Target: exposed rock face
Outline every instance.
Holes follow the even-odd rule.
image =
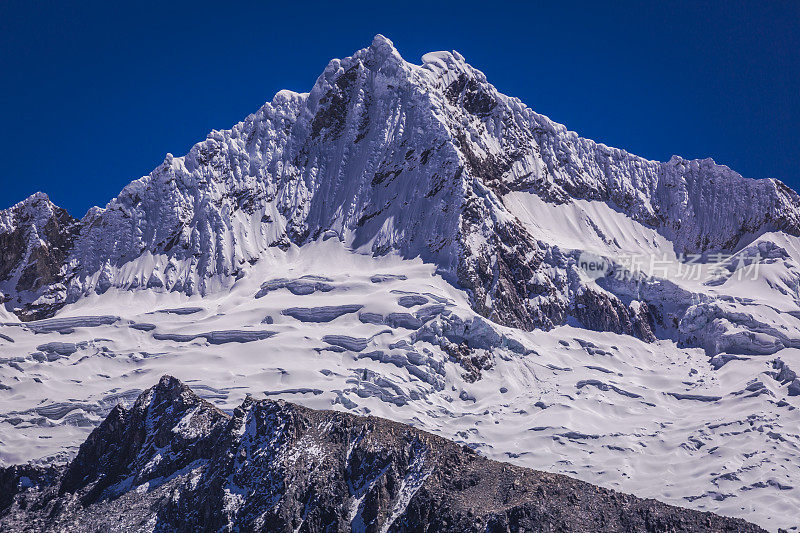
[[[16,496],[32,488],[42,489],[53,486],[57,483],[60,473],[59,469],[55,467],[46,467],[35,465],[13,465],[9,467],[0,468],[0,516],[12,505]]]
[[[39,318],[91,292],[103,292],[112,287],[202,293],[226,288],[251,264],[274,252],[330,235],[375,255],[396,252],[407,258],[419,257],[436,265],[443,277],[469,291],[475,311],[505,325],[527,329],[551,327],[565,323],[584,288],[572,256],[532,237],[503,205],[503,196],[511,191],[530,191],[550,203],[569,203],[579,199],[600,200],[669,238],[678,252],[733,249],[772,229],[800,235],[800,197],[775,180],[749,180],[710,160],[654,162],[584,139],[499,92],[457,53],[439,52],[424,55],[422,66],[405,62],[389,40],[378,35],[370,46],[345,59],[331,61],[308,94],[280,91],[272,101],[229,130],[213,132],[183,157],[168,155],[158,169],[126,186],[104,209],[93,209],[78,223],[38,195],[0,214],[0,288],[25,318]],[[608,310],[608,302],[586,297],[581,303],[587,325],[652,338],[645,320],[631,319],[627,310],[615,310],[617,318],[587,319]],[[32,210],[44,215],[22,216]]]
[[[653,331],[655,327],[653,318],[646,303],[637,301],[633,302],[630,307],[626,307],[615,295],[592,288],[587,288],[576,297],[574,315],[581,321],[583,325],[591,329],[632,335],[646,341],[652,341],[656,339]]]
[[[168,476],[199,459],[210,456],[209,442],[218,435],[228,418],[225,414],[199,398],[178,380],[165,378],[155,387],[142,394],[129,411],[117,406],[83,444],[77,457],[67,467],[58,489],[61,494],[82,489],[82,503],[94,503],[103,492],[124,491],[156,478]]]
[[[60,474],[34,466],[1,469],[0,527],[5,531],[95,531],[105,529],[131,531],[497,531],[761,531],[759,527],[740,520],[675,507],[593,486],[561,475],[543,473],[488,460],[469,449],[424,432],[378,418],[363,418],[338,412],[316,411],[283,402],[246,400],[231,416],[220,412],[175,379],[165,375],[156,386],[142,394],[131,410],[116,408],[90,436],[73,462]]]
[[[795,396],[800,395],[800,380],[795,371],[790,368],[785,362],[778,358],[772,361],[772,367],[778,372],[773,372],[772,375],[774,379],[783,384],[788,384],[788,396]]]
[[[0,211],[0,284],[7,295],[6,299],[9,305],[13,307],[25,301],[27,294],[36,294],[59,280],[58,276],[71,249],[80,226],[66,211],[54,205],[45,194],[38,193],[4,211]]]

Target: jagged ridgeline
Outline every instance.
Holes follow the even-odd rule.
[[[382,531],[503,532],[507,531],[732,532],[764,531],[742,520],[676,507],[594,486],[565,476],[531,470],[485,459],[466,447],[405,425],[374,417],[365,418],[337,412],[313,410],[289,403],[248,399],[229,416],[202,399],[176,379],[165,375],[156,386],[142,393],[130,409],[116,407],[90,435],[73,461],[62,468],[28,466],[0,469],[0,528],[4,531],[297,531]]]
[[[388,39],[377,35],[370,46],[343,60],[332,60],[309,93],[279,92],[272,101],[229,130],[214,131],[182,158],[169,155],[151,174],[131,183],[103,209],[95,208],[76,221],[40,193],[0,213],[0,284],[6,307],[25,319],[42,318],[82,296],[115,288],[172,291],[193,294],[225,289],[255,262],[269,260],[269,255],[331,235],[355,249],[377,255],[393,252],[431,262],[446,280],[468,291],[474,310],[500,323],[525,329],[550,328],[575,316],[589,327],[655,339],[657,326],[675,329],[658,302],[589,289],[578,271],[574,254],[524,225],[509,204],[515,192],[530,192],[550,206],[589,200],[603,202],[636,223],[659,233],[677,253],[739,249],[763,233],[780,230],[796,236],[800,229],[798,195],[777,180],[750,180],[710,160],[654,162],[582,138],[498,91],[457,53],[426,53],[420,66],[404,61]],[[595,226],[614,254],[617,235],[606,235]]]

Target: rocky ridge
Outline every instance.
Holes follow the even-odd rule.
[[[675,507],[601,488],[565,476],[534,471],[485,459],[470,449],[411,427],[381,419],[327,411],[316,411],[280,401],[248,399],[229,415],[201,399],[177,379],[164,375],[156,386],[142,393],[131,409],[115,408],[82,445],[76,459],[61,469],[19,465],[1,469],[0,527],[5,531],[247,531],[594,531],[709,532],[763,531],[746,521]]]

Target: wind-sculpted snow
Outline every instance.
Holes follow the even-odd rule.
[[[344,315],[355,313],[364,307],[363,305],[351,304],[352,305],[329,306],[325,306],[309,308],[290,308],[282,310],[281,314],[286,315],[304,322],[329,322]]]
[[[182,315],[188,315],[198,313],[204,310],[202,307],[182,307],[178,308],[162,309],[155,312],[162,313]]]
[[[373,283],[383,283],[388,281],[399,280],[404,280],[408,278],[404,275],[400,274],[379,274],[371,276],[370,281]]]
[[[317,291],[327,292],[333,290],[334,287],[327,282],[333,281],[323,277],[305,277],[291,280],[284,278],[269,281],[264,283],[254,297],[261,298],[273,291],[284,288],[288,289],[292,293],[298,295],[305,295],[312,294]]]
[[[224,331],[214,331],[205,333],[191,334],[157,333],[153,334],[154,339],[181,342],[190,342],[199,338],[204,338],[211,344],[244,343],[266,339],[276,334],[276,332],[272,331],[234,330],[228,330]]]
[[[326,335],[321,339],[325,342],[334,346],[338,346],[347,350],[358,352],[363,351],[367,346],[369,339],[352,337],[344,335]]]
[[[16,340],[4,345],[0,360],[0,458],[6,464],[35,460],[62,463],[74,456],[78,446],[118,402],[130,410],[137,391],[145,390],[164,372],[180,375],[206,400],[229,413],[247,396],[292,400],[312,407],[388,417],[451,438],[491,458],[575,476],[605,486],[672,503],[747,518],[773,530],[794,525],[787,509],[800,505],[797,376],[800,350],[786,347],[771,355],[741,355],[716,368],[703,348],[683,347],[673,339],[647,343],[628,335],[590,331],[577,325],[530,332],[503,327],[473,312],[469,296],[435,274],[435,266],[390,255],[378,258],[354,253],[336,238],[308,244],[301,253],[254,266],[230,291],[190,298],[178,293],[155,293],[145,300],[140,293],[114,289],[67,306],[40,332],[18,323],[0,326],[0,332]],[[301,294],[282,288],[253,299],[265,280],[302,278],[323,275],[336,290]],[[327,322],[304,322],[281,312],[293,308],[315,308],[352,309]],[[771,320],[762,301],[729,301],[765,321]],[[430,303],[410,308],[400,306],[399,297],[421,293]],[[70,343],[78,349],[67,355],[37,349],[51,343]],[[381,283],[371,283],[375,272],[405,276]],[[203,313],[179,314],[153,311],[202,307]],[[84,317],[112,316],[89,327]],[[398,315],[420,321],[412,324],[386,319]],[[703,294],[697,286],[686,286],[687,294]],[[267,315],[273,319],[268,327],[261,323]],[[727,283],[709,290],[728,289]]]
[[[113,324],[121,319],[117,316],[108,315],[104,316],[80,316],[43,320],[25,323],[25,327],[37,333],[46,333],[57,332],[65,334],[71,333],[77,328],[94,328],[102,325]]]
[[[404,307],[409,308],[422,305],[428,303],[428,299],[421,295],[407,295],[401,296],[398,300],[398,304]]]
[[[54,353],[65,356],[71,355],[79,349],[79,345],[74,343],[56,342],[52,342],[37,346],[37,350],[48,353]]]

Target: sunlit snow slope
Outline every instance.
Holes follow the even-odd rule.
[[[404,61],[388,40],[378,35],[370,47],[330,63],[309,94],[283,92],[232,130],[213,132],[183,157],[170,156],[151,174],[133,182],[105,207],[75,220],[40,193],[0,213],[0,285],[6,302],[0,320],[0,462],[65,460],[117,402],[128,403],[163,374],[170,373],[222,408],[234,408],[246,394],[388,417],[464,442],[490,457],[557,472],[670,503],[741,517],[771,529],[795,526],[800,505],[799,431],[800,359],[800,201],[795,193],[776,180],[749,180],[709,160],[654,162],[582,138],[498,92],[457,53],[427,53],[421,66]],[[607,267],[598,275],[581,266],[588,253]]]

